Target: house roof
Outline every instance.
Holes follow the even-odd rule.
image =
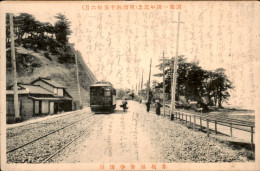
[[[39,77],[38,79],[30,83],[32,84],[40,80],[43,81],[48,84],[54,87],[59,88],[64,88],[66,87],[50,79],[46,78]]]
[[[21,84],[19,84],[19,86],[24,88],[31,94],[44,94],[53,95],[53,93],[43,88],[38,85]]]
[[[51,100],[55,101],[66,100],[72,100],[72,98],[64,97],[60,98],[62,97],[40,97],[28,96],[31,98],[35,100]]]

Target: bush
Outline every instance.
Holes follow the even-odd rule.
[[[14,121],[14,117],[6,117],[6,120],[7,124],[13,124],[15,120]]]
[[[32,67],[41,67],[42,65],[38,63],[32,63]]]
[[[44,57],[51,61],[52,61],[52,58],[50,57],[48,52],[45,52],[44,55]]]

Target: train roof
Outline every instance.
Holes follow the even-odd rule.
[[[91,87],[97,87],[108,86],[113,87],[113,85],[109,82],[104,81],[100,81],[98,82],[94,83],[96,84],[91,85]]]
[[[107,86],[112,87],[112,85],[110,84],[94,84],[90,86],[93,87],[100,87]]]

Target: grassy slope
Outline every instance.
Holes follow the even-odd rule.
[[[18,46],[17,51],[17,58],[19,58],[19,66],[17,70],[18,76],[18,82],[29,83],[39,77],[48,77],[65,86],[70,94],[76,102],[79,98],[77,89],[76,70],[75,64],[61,64],[57,62],[57,56],[50,55],[53,61],[51,61],[44,57],[43,52],[36,53],[31,50],[26,49]],[[79,70],[81,89],[81,96],[84,103],[88,102],[89,96],[88,89],[89,91],[89,85],[91,85],[94,80],[88,77],[89,73],[85,73],[90,71],[84,71],[79,62]],[[7,85],[12,85],[12,76],[11,69],[7,69],[6,75],[6,79]],[[28,66],[28,61],[23,60],[21,54],[26,54],[27,58],[30,58],[30,61],[38,64],[38,66],[34,67],[31,65]]]

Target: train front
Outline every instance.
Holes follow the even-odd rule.
[[[92,111],[95,112],[111,112],[115,109],[116,105],[116,92],[114,88],[109,84],[95,84],[90,87],[90,106]]]

